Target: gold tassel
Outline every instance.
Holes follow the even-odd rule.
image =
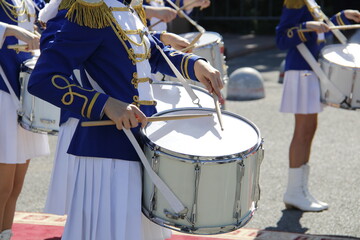
[[[58,10],[62,10],[67,9],[67,10],[71,8],[70,7],[77,1],[75,0],[62,0],[59,6]]]
[[[67,14],[66,13],[66,18],[70,21],[74,22],[81,26],[84,26],[92,28],[96,28],[98,29],[108,27],[110,26],[110,22],[108,17],[111,12],[110,8],[102,1],[98,3],[90,3],[80,0],[76,0],[76,2],[72,4]]]
[[[134,6],[133,7],[135,11],[136,11],[139,16],[141,20],[145,27],[146,25],[147,27],[146,14],[145,10],[142,5],[142,4]]]
[[[284,3],[285,6],[290,9],[298,9],[302,8],[305,4],[304,0],[285,0]]]

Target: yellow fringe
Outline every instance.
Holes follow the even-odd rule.
[[[81,26],[85,26],[87,27],[100,29],[101,28],[109,27],[110,23],[107,16],[111,13],[111,9],[102,1],[98,3],[88,3],[84,1],[80,0],[76,0],[76,2],[72,4],[67,14],[66,13],[66,18],[70,21],[74,22]],[[73,0],[68,0],[71,1]]]
[[[134,6],[133,7],[135,11],[136,11],[139,16],[141,20],[145,27],[146,26],[147,26],[146,16],[145,9],[144,9],[142,4]]]
[[[304,6],[305,4],[304,0],[285,0],[284,3],[285,6],[290,9],[298,9]]]

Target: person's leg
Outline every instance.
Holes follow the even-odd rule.
[[[8,198],[7,202],[5,206],[3,219],[2,226],[2,230],[11,229],[13,222],[16,207],[16,203],[22,189],[25,177],[28,167],[30,160],[27,160],[26,163],[22,164],[14,164],[16,167],[14,172],[13,179],[12,190]]]
[[[4,230],[5,230],[4,226],[5,218],[6,206],[11,194],[13,188],[15,175],[16,168],[16,164],[4,164],[0,163],[0,233]]]
[[[293,137],[292,141],[290,145],[289,158],[289,164],[290,168],[298,168],[307,163],[308,163],[310,155],[312,141],[316,131],[317,125],[317,114],[295,114],[295,125]]]
[[[309,161],[312,143],[317,127],[317,114],[295,114],[295,125],[293,138],[290,145],[289,158],[289,166],[288,185],[284,197],[284,202],[287,208],[297,208],[304,211],[321,211],[327,209],[328,205],[315,199],[309,192],[307,187],[309,168],[307,164]]]

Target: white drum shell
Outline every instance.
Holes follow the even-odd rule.
[[[353,67],[349,64],[342,65],[338,59],[325,57],[324,55],[329,52],[333,52],[334,54],[339,53],[339,59],[342,57],[340,53],[350,46],[350,48],[354,47],[358,49],[357,51],[350,51],[350,54],[356,54],[355,57],[359,59],[360,45],[356,44],[349,44],[345,45],[339,44],[333,44],[325,47],[322,51],[319,58],[319,62],[322,69],[330,81],[344,96],[348,97],[348,101],[349,109],[356,109],[360,108],[360,68],[359,61],[353,63]],[[335,100],[334,93],[330,91],[324,83],[320,82],[321,94],[321,100],[322,102],[331,106],[344,108],[344,105],[340,105],[341,103]]]
[[[59,130],[60,112],[60,108],[57,107],[41,99],[30,94],[27,89],[28,85],[29,78],[33,68],[36,62],[36,59],[31,59],[24,63],[23,70],[20,74],[21,93],[20,98],[21,108],[18,112],[20,125],[24,128],[33,132],[42,133],[46,133],[56,135]]]
[[[252,217],[256,208],[259,197],[259,177],[260,165],[263,158],[263,151],[260,139],[253,149],[233,156],[216,157],[211,160],[200,160],[211,158],[204,157],[188,156],[186,154],[174,153],[155,145],[147,140],[145,150],[145,154],[155,170],[163,181],[165,182],[188,210],[186,219],[171,219],[165,213],[165,211],[173,212],[170,205],[154,186],[146,172],[144,174],[143,199],[143,209],[148,218],[156,223],[174,230],[195,234],[216,234],[223,233],[235,230],[245,225]],[[199,168],[198,186],[196,183],[196,169]],[[193,205],[196,200],[196,206]]]

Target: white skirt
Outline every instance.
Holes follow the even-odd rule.
[[[55,154],[54,162],[52,171],[52,175],[47,196],[44,212],[54,214],[60,215],[64,215],[68,213],[69,206],[72,195],[74,184],[74,174],[75,156],[68,154],[67,151],[72,138],[79,121],[78,119],[74,118],[70,118],[60,126]]]
[[[309,114],[318,113],[322,111],[325,105],[321,103],[320,94],[320,83],[316,75],[313,71],[305,70],[300,71],[292,70],[285,72],[283,87],[283,92],[280,110],[280,112],[288,113],[301,114]]]
[[[24,129],[18,123],[18,117],[16,107],[10,94],[0,90],[0,159],[0,163],[11,164],[21,164],[26,163],[26,160],[37,157],[50,155],[50,151],[47,134],[41,134],[32,132]]]
[[[107,159],[101,158],[76,157],[75,162],[75,184],[69,211],[62,240],[97,240],[101,239],[112,240],[163,240],[171,237],[171,231],[154,224],[148,220],[142,215],[141,208],[142,180],[142,176],[140,163],[122,160]]]

